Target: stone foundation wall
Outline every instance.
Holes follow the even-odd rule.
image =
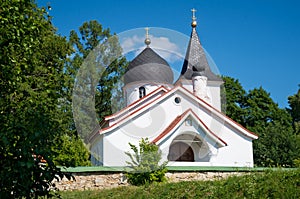
[[[122,186],[128,186],[128,184],[123,173],[100,173],[73,173],[75,180],[70,181],[64,177],[60,182],[55,181],[56,187],[60,190],[87,190],[100,189],[117,187]],[[165,174],[169,182],[191,181],[196,180],[214,180],[226,178],[233,175],[242,175],[248,172],[169,172]]]

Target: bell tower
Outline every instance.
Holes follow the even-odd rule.
[[[192,30],[184,62],[182,67],[181,74],[178,80],[177,79],[177,84],[180,84],[187,89],[194,93],[198,97],[202,99],[216,108],[216,109],[221,110],[220,86],[223,84],[222,78],[214,74],[211,70],[206,57],[205,52],[202,46],[198,35],[196,29],[197,25],[196,16],[195,17],[196,10],[192,8],[192,22],[191,24]]]

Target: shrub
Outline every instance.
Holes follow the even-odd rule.
[[[57,155],[53,158],[53,162],[58,166],[74,167],[79,166],[91,166],[91,164],[89,156],[90,156],[89,152],[86,147],[85,147],[83,142],[79,137],[72,135],[70,136],[65,134],[61,136],[59,141],[60,143],[56,145],[53,149],[56,153]]]
[[[134,145],[130,143],[129,144],[134,153],[125,152],[130,158],[132,162],[125,162],[129,165],[130,169],[126,174],[129,183],[133,185],[140,185],[149,184],[153,182],[162,182],[166,180],[165,175],[167,171],[166,166],[167,162],[160,164],[161,158],[161,153],[157,145],[150,143],[149,142],[148,138],[142,139],[139,143],[139,149]]]
[[[298,158],[293,161],[294,162],[294,166],[300,168],[300,158]]]

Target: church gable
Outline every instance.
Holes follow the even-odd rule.
[[[204,140],[219,148],[219,147],[223,147],[227,145],[227,143],[217,136],[194,112],[190,109],[189,109],[182,114],[176,117],[164,131],[157,136],[157,137],[151,142],[159,145],[164,142],[172,136],[176,131],[177,130],[181,128],[181,133],[182,131],[193,132],[199,135]]]
[[[162,152],[164,158],[169,161],[170,164],[175,164],[177,165],[186,162],[197,164],[205,164],[209,163],[212,159],[212,157],[216,155],[221,148],[226,148],[227,143],[215,134],[210,128],[206,126],[202,120],[190,109],[184,112],[184,113],[177,117],[175,119],[163,132],[153,139],[152,143],[157,144]]]
[[[197,117],[203,117],[208,118],[205,120],[204,118],[201,120],[207,123],[210,120],[216,120],[217,123],[223,123],[231,128],[235,128],[239,134],[241,133],[253,139],[257,139],[257,135],[249,131],[225,115],[221,112],[210,105],[200,98],[195,96],[190,92],[186,89],[181,86],[178,86],[156,98],[131,111],[127,112],[127,114],[122,116],[119,120],[108,127],[103,129],[101,129],[99,133],[105,133],[121,127],[122,125],[131,121],[138,116],[139,117],[146,113],[152,115],[151,117],[157,118],[158,117],[165,120],[164,124],[161,128],[166,128],[170,123],[172,121],[179,115],[188,109],[192,108],[192,110],[196,113]],[[156,109],[160,109],[162,111],[155,113],[151,113]],[[165,115],[161,115],[162,112]]]

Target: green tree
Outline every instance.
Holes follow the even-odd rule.
[[[96,88],[95,93],[95,104],[97,115],[98,120],[102,122],[105,116],[112,114],[112,111],[116,111],[116,110],[123,106],[122,93],[120,93],[120,89],[123,85],[121,81],[123,75],[124,75],[127,64],[125,57],[120,57],[121,53],[121,48],[119,45],[118,41],[114,44],[112,40],[107,39],[117,35],[111,35],[109,29],[103,29],[102,25],[96,21],[92,20],[83,24],[79,29],[80,37],[73,29],[70,33],[69,39],[75,50],[74,57],[71,62],[72,66],[78,70],[82,65],[84,61],[93,50],[98,50],[102,53],[101,48],[95,48],[105,42],[109,41],[109,47],[118,52],[115,57],[112,56],[110,60],[105,62],[106,57],[102,58],[103,64],[101,69],[96,67],[96,70],[102,70],[94,72],[100,76],[94,78],[99,78],[96,83],[94,86],[90,80],[89,84],[92,88]],[[116,99],[119,103],[117,106],[112,108],[112,99]],[[96,60],[97,58],[96,56],[92,61]]]
[[[279,108],[277,104],[271,99],[270,94],[265,91],[262,87],[253,89],[246,93],[240,84],[240,83],[232,78],[225,77],[224,80],[225,84],[226,102],[226,114],[233,119],[252,131],[259,135],[258,140],[253,140],[254,157],[254,161],[257,166],[282,166],[289,167],[293,166],[293,161],[297,155],[297,140],[293,132],[292,125],[292,119],[286,110]]]
[[[53,186],[53,179],[63,175],[53,162],[54,153],[53,148],[56,141],[69,127],[69,117],[66,111],[68,105],[65,99],[66,95],[66,83],[69,81],[64,72],[66,57],[72,52],[71,47],[65,38],[57,35],[45,8],[38,8],[33,0],[20,0],[16,1],[4,0],[1,3],[0,14],[0,190],[1,198],[31,198],[41,196],[51,196],[50,188]],[[42,163],[45,159],[46,163]]]
[[[260,139],[253,141],[254,147],[254,159],[256,164],[260,166],[280,166],[291,167],[293,164],[293,160],[295,157],[296,148],[295,141],[295,137],[293,133],[291,117],[285,109],[280,109],[276,103],[271,99],[270,94],[260,87],[261,88],[250,90],[247,95],[246,99],[241,106],[246,110],[245,122],[246,120],[246,128],[258,134]]]
[[[166,180],[165,175],[167,171],[166,166],[167,162],[160,164],[161,158],[161,153],[157,145],[150,143],[149,142],[148,138],[144,139],[144,137],[139,143],[139,148],[129,142],[131,149],[135,153],[125,152],[130,158],[132,162],[126,162],[131,169],[127,174],[128,182],[133,185],[140,185],[147,184],[155,182],[162,182]]]
[[[73,110],[75,117],[77,131],[88,144],[90,134],[97,131],[101,127],[98,125],[104,121],[104,117],[118,110],[123,104],[121,88],[123,85],[121,80],[127,65],[126,59],[121,56],[122,50],[116,35],[111,35],[109,29],[103,29],[101,24],[96,21],[90,21],[84,23],[79,29],[80,37],[75,30],[71,31],[69,39],[71,44],[75,50],[72,60],[69,67],[71,71],[78,71],[76,78],[74,75],[75,82],[73,96]]]
[[[293,95],[288,97],[288,100],[290,108],[287,109],[291,115],[293,119],[293,123],[294,131],[296,138],[297,154],[299,155],[295,158],[294,162],[295,166],[300,167],[300,88],[298,89],[296,94]],[[300,84],[299,86],[300,87]]]
[[[223,76],[222,78],[224,82],[225,93],[226,94],[222,96],[222,108],[223,112],[224,112],[232,118],[234,118],[236,122],[241,123],[239,124],[245,125],[244,117],[245,115],[245,111],[241,106],[241,105],[244,100],[246,93],[242,86],[238,80],[230,77]]]
[[[300,88],[299,89],[296,94],[293,95],[288,97],[288,101],[290,108],[288,110],[290,113],[293,119],[293,124],[295,131],[296,134],[300,135]],[[300,84],[299,86],[300,87]]]

